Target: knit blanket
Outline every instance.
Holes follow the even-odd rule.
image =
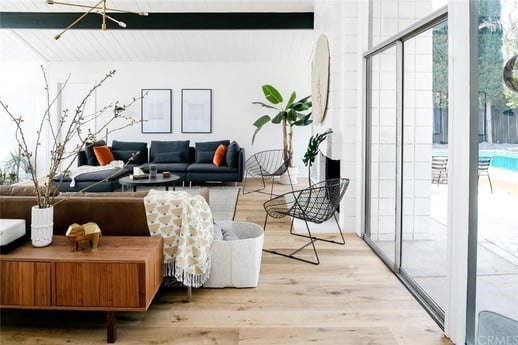
[[[146,215],[149,229],[151,236],[163,236],[164,277],[173,277],[187,286],[194,287],[201,287],[209,277],[211,264],[210,260],[214,233],[212,213],[205,199],[199,195],[193,196],[186,192],[180,191],[171,192],[165,191],[158,191],[151,189],[144,199]]]

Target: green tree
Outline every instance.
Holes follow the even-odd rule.
[[[448,83],[448,25],[445,23],[434,28],[432,33],[433,47],[433,80],[434,102],[434,106],[441,108],[447,107]]]
[[[502,22],[504,30],[504,34],[503,41],[504,47],[503,51],[504,55],[504,61],[508,61],[512,57],[518,53],[518,0],[503,0],[504,8],[509,9],[502,14]],[[518,108],[518,94],[513,92],[506,87],[504,87],[504,94],[506,102],[506,106],[510,108]]]
[[[500,0],[480,0],[479,17],[479,55],[478,59],[479,67],[479,90],[485,93],[487,97],[487,101],[496,107],[505,107],[505,100],[503,92],[503,83],[502,74],[504,63],[502,51],[503,41],[503,27],[501,21],[501,4]]]
[[[503,39],[503,29],[501,21],[501,4],[500,0],[480,0],[479,17],[479,55],[478,59],[479,67],[479,90],[486,95],[486,101],[491,103],[494,107],[505,107],[502,74],[504,62],[502,53]],[[435,93],[435,97],[434,102],[435,106],[444,105],[447,98],[448,76],[448,25],[441,25],[433,30],[433,89]]]

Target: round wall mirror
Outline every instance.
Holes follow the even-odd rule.
[[[505,65],[503,75],[504,82],[507,87],[516,93],[518,93],[518,55],[514,55],[513,57],[509,59]]]
[[[317,124],[322,122],[324,119],[327,107],[328,96],[330,60],[329,44],[326,36],[321,34],[316,42],[312,64],[312,90],[311,94],[312,104],[312,112],[313,118]]]

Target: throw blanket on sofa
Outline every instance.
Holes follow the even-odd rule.
[[[102,166],[96,166],[84,165],[80,166],[73,170],[72,170],[67,174],[71,179],[70,187],[72,188],[76,186],[75,178],[80,175],[83,174],[102,171],[107,170],[118,168],[118,170],[124,168],[124,162],[120,160],[116,161],[109,162],[109,164]]]
[[[151,236],[162,236],[164,245],[163,249],[164,257],[164,277],[174,277],[185,285],[192,287],[200,287],[206,282],[210,273],[210,262],[213,239],[213,220],[211,211],[205,199],[199,195],[193,196],[186,192],[167,192],[150,190],[144,199],[146,215],[149,229]]]

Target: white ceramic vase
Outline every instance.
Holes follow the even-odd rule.
[[[31,220],[31,239],[33,247],[44,247],[49,245],[52,243],[53,231],[53,206],[46,208],[40,208],[36,205],[32,207]]]

